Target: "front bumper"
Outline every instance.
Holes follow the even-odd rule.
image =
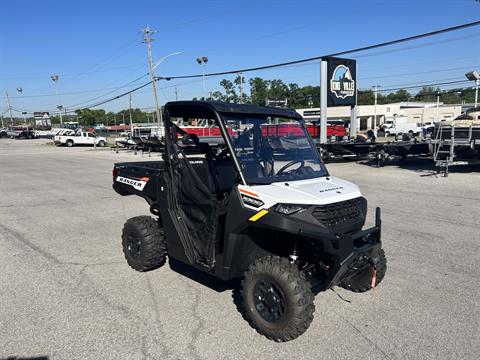
[[[381,248],[381,215],[380,208],[376,208],[375,223],[373,227],[350,234],[336,234],[328,235],[302,230],[299,231],[300,235],[320,241],[327,253],[333,257],[333,261],[325,273],[325,277],[322,282],[321,287],[327,289],[340,283],[342,280],[351,275],[354,270],[363,262],[363,266],[370,266],[375,262],[378,252]],[[365,259],[369,260],[365,264]]]

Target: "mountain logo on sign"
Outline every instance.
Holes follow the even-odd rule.
[[[330,91],[335,94],[336,97],[342,99],[355,95],[355,80],[353,80],[350,70],[347,66],[343,65],[338,65],[335,69],[333,73],[332,77],[330,81]]]

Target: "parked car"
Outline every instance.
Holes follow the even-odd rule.
[[[34,139],[35,136],[33,128],[28,126],[12,126],[6,131],[7,137],[14,139]]]
[[[61,145],[65,145],[68,147],[72,147],[76,145],[88,145],[92,146],[96,145],[97,146],[102,147],[106,145],[106,138],[98,136],[88,132],[81,132],[77,135],[56,135],[54,138],[54,142],[57,146]]]

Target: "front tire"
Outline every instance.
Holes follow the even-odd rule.
[[[258,259],[252,263],[245,273],[242,282],[242,298],[245,315],[251,326],[267,338],[279,342],[290,341],[302,335],[308,328],[313,319],[314,307],[314,296],[311,290],[311,285],[298,267],[287,259],[276,256],[268,256]]]
[[[166,244],[164,232],[156,220],[148,216],[139,216],[128,219],[123,228],[122,239],[123,251],[128,264],[136,271],[143,272],[153,270],[158,268],[164,264],[166,260]]]
[[[365,292],[371,290],[372,286],[373,268],[370,266],[360,272],[346,279],[340,283],[340,286],[348,290],[359,293]],[[385,276],[387,268],[387,262],[384,250],[380,249],[377,255],[376,270],[376,285],[380,284]]]
[[[99,140],[98,146],[100,147],[104,147],[105,145],[105,143],[102,139],[100,142]]]

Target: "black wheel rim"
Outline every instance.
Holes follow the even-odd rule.
[[[286,312],[287,306],[285,297],[280,287],[268,280],[262,279],[257,282],[253,290],[254,304],[257,311],[263,319],[269,322],[277,322],[281,320]]]
[[[134,257],[135,258],[141,255],[141,241],[132,236],[128,236],[127,239],[127,250],[130,256]]]

